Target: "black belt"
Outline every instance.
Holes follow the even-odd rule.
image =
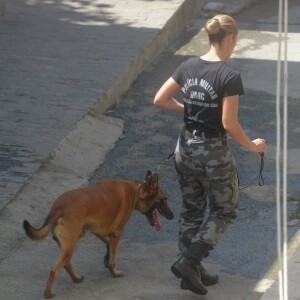
[[[202,139],[209,138],[221,138],[225,136],[226,134],[227,133],[214,132],[207,132],[191,128],[186,126],[185,129],[187,130],[195,136],[200,137],[204,138]]]

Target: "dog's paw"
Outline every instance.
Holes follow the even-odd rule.
[[[113,277],[123,277],[124,276],[124,272],[118,270],[114,270],[111,272]]]
[[[51,291],[47,291],[47,289],[44,293],[44,298],[48,299],[51,298],[55,297],[55,294],[50,292]]]
[[[84,276],[81,276],[78,278],[73,279],[73,282],[76,283],[80,283],[84,281]]]

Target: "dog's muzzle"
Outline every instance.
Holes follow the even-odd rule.
[[[167,198],[159,203],[157,203],[145,214],[149,223],[151,226],[155,226],[158,222],[158,218],[157,218],[155,210],[157,209],[158,212],[164,217],[169,220],[171,220],[174,218],[174,214],[173,213],[169,207],[167,203]]]

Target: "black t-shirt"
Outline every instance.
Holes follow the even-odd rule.
[[[239,73],[234,69],[222,61],[218,61],[214,62],[202,60],[200,57],[193,57],[183,62],[177,69],[171,77],[181,86],[181,91],[183,92],[184,110],[184,123],[190,128],[206,132],[215,132],[226,133],[222,123],[223,98],[227,96],[242,95],[244,92],[241,78]]]

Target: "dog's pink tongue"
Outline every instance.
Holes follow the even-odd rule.
[[[161,226],[159,222],[156,210],[154,210],[153,213],[153,217],[156,231],[160,231],[161,230]]]

